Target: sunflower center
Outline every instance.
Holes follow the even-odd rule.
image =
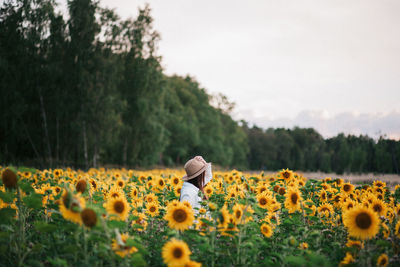
[[[267,202],[265,198],[261,198],[259,201],[260,204],[263,205],[267,204]]]
[[[113,193],[111,196],[114,198],[118,197],[120,195],[117,193]]]
[[[378,213],[380,213],[382,210],[382,206],[379,204],[375,204],[373,207],[374,211]]]
[[[82,180],[80,180],[76,185],[76,190],[79,192],[84,193],[86,189],[87,185],[86,186],[86,181]]]
[[[150,207],[149,211],[151,212],[155,212],[156,210],[157,209],[153,206],[151,207]]]
[[[371,226],[372,222],[371,217],[366,213],[364,212],[357,215],[355,221],[357,226],[362,229],[367,229]]]
[[[321,210],[322,212],[329,211],[329,209],[327,207],[323,207]]]
[[[173,212],[173,218],[176,222],[181,223],[185,221],[187,217],[187,214],[185,210],[181,209],[178,209]]]
[[[267,234],[269,231],[268,227],[264,226],[263,228],[263,232]]]
[[[291,195],[291,200],[293,204],[297,204],[298,197],[296,193],[292,194]]]
[[[282,174],[285,179],[288,179],[290,177],[290,173],[286,171]]]
[[[283,187],[282,186],[279,190],[279,194],[282,195],[284,195],[286,192],[285,188]]]
[[[97,220],[97,216],[95,212],[91,209],[84,209],[81,213],[81,217],[84,224],[88,227],[92,227],[96,225]]]
[[[235,214],[236,216],[236,218],[240,218],[241,216],[241,211],[239,210],[237,210]]]
[[[347,184],[343,186],[343,190],[346,192],[350,190],[350,186]]]
[[[266,188],[264,187],[260,189],[260,193],[264,192],[265,190],[266,192]]]
[[[173,250],[173,254],[174,258],[178,259],[182,257],[183,256],[183,252],[181,248],[176,248]]]
[[[121,188],[123,186],[123,182],[119,182],[118,184]]]
[[[116,201],[114,204],[114,210],[118,213],[122,213],[124,211],[125,207],[124,203],[121,201]]]

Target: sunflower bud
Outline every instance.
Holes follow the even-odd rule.
[[[16,188],[17,186],[17,176],[12,170],[8,169],[6,169],[2,174],[2,181],[5,187],[8,189]]]

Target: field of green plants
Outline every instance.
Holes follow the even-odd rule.
[[[0,266],[7,266],[337,266],[400,266],[400,185],[389,188],[381,181],[356,186],[344,179],[333,179],[327,176],[317,180],[305,178],[300,174],[287,169],[274,174],[250,174],[233,170],[229,172],[214,172],[212,181],[206,185],[205,192],[209,199],[202,202],[202,208],[194,212],[189,203],[179,201],[183,170],[170,169],[143,171],[120,169],[91,169],[87,172],[69,169],[51,169],[41,170],[24,168],[0,167],[1,178],[0,203]]]

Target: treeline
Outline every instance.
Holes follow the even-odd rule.
[[[165,76],[161,64],[162,60],[157,50],[160,35],[154,30],[149,6],[142,8],[136,18],[123,20],[113,11],[103,8],[91,0],[68,0],[68,15],[63,16],[55,11],[55,0],[10,0],[3,2],[0,13],[0,163],[44,167],[71,166],[77,168],[86,168],[109,164],[131,167],[145,167],[157,165],[181,165],[193,155],[203,155],[207,160],[226,167],[276,170],[283,168],[302,170],[373,172],[398,173],[400,154],[400,141],[381,139],[377,142],[365,136],[358,137],[341,135],[325,140],[313,129],[271,129],[265,130],[233,120],[229,114],[233,106],[224,95],[211,96],[191,77]]]
[[[400,160],[400,141],[381,138],[377,141],[367,136],[358,136],[341,134],[325,140],[318,132],[311,128],[307,128],[281,129],[283,128],[263,130],[257,127],[248,128],[245,124],[244,128],[247,133],[250,151],[248,159],[250,169],[263,169],[276,170],[286,167],[296,170],[313,171],[334,172],[340,174],[347,172],[365,173],[369,172],[380,173],[395,173],[399,174]]]
[[[223,96],[214,98],[221,108],[210,106],[211,97],[192,77],[164,76],[161,64],[161,57],[156,53],[160,35],[153,29],[149,6],[140,9],[136,19],[121,20],[114,11],[103,8],[91,0],[68,0],[67,20],[55,11],[55,2],[51,0],[17,0],[3,2],[0,13],[0,82],[1,90],[0,117],[1,163],[27,164],[32,166],[70,166],[85,168],[102,164],[116,164],[126,166],[148,166],[156,164],[170,165],[184,163],[190,156],[199,154],[206,155],[207,159],[223,166],[246,167],[247,143],[246,134],[222,107],[230,107]]]

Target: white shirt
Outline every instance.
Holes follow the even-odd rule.
[[[191,205],[194,210],[195,216],[198,212],[198,208],[199,210],[201,208],[200,204],[201,200],[201,197],[197,194],[199,193],[199,189],[197,187],[190,183],[185,181],[182,186],[181,191],[180,201],[182,202],[184,201],[188,201]]]
[[[191,205],[194,210],[194,214],[197,215],[198,213],[198,209],[202,208],[201,207],[200,203],[202,200],[200,196],[199,195],[199,188],[190,183],[185,181],[182,186],[181,191],[180,200],[181,202],[186,201],[188,201]],[[207,163],[207,167],[205,173],[205,185],[212,179],[211,164],[212,163]]]

